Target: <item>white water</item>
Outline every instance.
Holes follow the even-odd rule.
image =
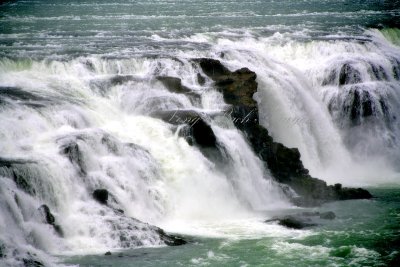
[[[289,147],[299,147],[304,165],[309,169],[311,174],[332,183],[338,182],[352,186],[359,186],[398,183],[399,139],[400,135],[397,120],[399,116],[400,84],[398,76],[400,53],[399,47],[389,43],[379,31],[370,31],[359,40],[349,41],[345,38],[332,36],[332,41],[321,41],[299,42],[278,33],[268,38],[259,38],[256,42],[252,37],[241,41],[222,40],[218,41],[218,49],[225,52],[225,60],[233,69],[244,65],[257,72],[259,87],[256,98],[259,103],[261,123],[267,128],[275,139]],[[362,119],[359,125],[352,126],[349,111],[344,111],[345,107],[351,106],[353,99],[348,91],[353,87],[360,91],[367,91],[370,95],[374,115]],[[361,75],[361,80],[340,86],[338,74],[343,65],[350,62]],[[328,79],[333,71],[337,72],[336,80],[331,84],[324,84],[324,80]],[[388,114],[384,114],[380,105],[381,99],[388,108]],[[374,73],[374,67],[378,74]]]
[[[2,123],[0,130],[2,158],[24,161],[4,169],[1,195],[2,217],[16,218],[11,222],[4,222],[16,232],[17,240],[2,227],[1,231],[7,254],[16,249],[16,255],[7,262],[12,266],[14,260],[29,258],[28,251],[40,250],[53,254],[101,253],[105,251],[125,247],[145,246],[162,244],[157,235],[145,226],[132,221],[95,201],[91,195],[95,189],[106,188],[112,195],[108,206],[123,210],[127,216],[158,225],[167,225],[169,221],[177,220],[188,225],[192,222],[212,221],[253,217],[256,211],[287,206],[287,201],[264,168],[260,160],[254,155],[242,136],[226,118],[222,118],[219,126],[217,121],[211,122],[220,146],[225,148],[227,155],[226,163],[218,164],[207,159],[197,147],[193,147],[177,134],[172,126],[158,119],[144,116],[156,110],[208,108],[222,106],[209,96],[217,93],[211,87],[204,97],[204,104],[193,106],[186,96],[171,93],[154,79],[155,75],[171,75],[181,77],[185,83],[195,80],[197,71],[188,64],[183,66],[172,60],[155,60],[141,59],[108,61],[95,58],[85,59],[81,58],[68,62],[15,62],[4,60],[1,65],[0,76],[1,86],[18,88],[41,97],[34,100],[5,98],[0,115]],[[64,238],[60,238],[38,213],[37,208],[43,204],[48,205],[65,234]],[[16,187],[12,180],[12,170],[26,177],[37,196],[32,197]],[[106,82],[117,74],[134,74],[134,79],[127,83],[112,85]],[[79,154],[71,161],[63,151],[72,145],[79,146]],[[44,254],[40,252],[36,257],[46,262]],[[176,226],[167,228],[172,231],[180,231]],[[32,245],[36,250],[23,249]],[[120,240],[121,235],[131,241]],[[91,63],[90,68],[85,63],[88,59]],[[199,85],[187,84],[194,88]],[[134,226],[141,230],[133,231]]]
[[[150,246],[163,244],[149,227],[132,221],[95,201],[91,195],[94,189],[105,188],[113,195],[109,206],[124,210],[125,215],[181,233],[219,236],[229,224],[235,233],[254,227],[257,233],[272,234],[284,234],[282,229],[269,229],[254,222],[260,211],[289,207],[287,201],[261,162],[252,151],[241,134],[226,117],[217,117],[209,121],[226,156],[221,162],[213,162],[196,147],[190,145],[178,135],[174,127],[160,120],[147,116],[154,111],[178,109],[194,109],[209,112],[221,110],[225,105],[221,96],[207,80],[205,87],[197,83],[198,67],[191,64],[188,59],[201,56],[215,57],[221,51],[226,55],[220,60],[231,69],[247,67],[257,72],[259,88],[256,98],[259,104],[261,121],[276,140],[290,147],[299,147],[304,164],[314,175],[331,183],[338,182],[360,185],[398,182],[396,170],[393,166],[398,157],[398,133],[396,120],[383,125],[378,123],[382,112],[377,111],[376,120],[367,125],[374,131],[365,131],[365,124],[350,128],[347,115],[328,110],[328,103],[339,97],[346,98],[346,87],[337,84],[321,85],[331,70],[339,68],[350,59],[360,70],[362,78],[360,82],[375,98],[383,97],[390,108],[390,115],[399,117],[397,96],[400,91],[399,81],[390,71],[393,65],[392,59],[400,59],[399,48],[388,43],[378,32],[368,33],[374,41],[363,43],[343,40],[299,42],[278,34],[268,38],[250,37],[234,41],[205,35],[192,37],[194,42],[214,42],[213,49],[208,53],[176,53],[180,60],[143,58],[106,60],[99,57],[79,58],[69,61],[17,61],[3,60],[0,64],[0,87],[15,87],[42,97],[34,102],[6,98],[7,104],[1,104],[0,122],[1,157],[30,161],[24,164],[16,164],[17,171],[27,177],[37,195],[33,197],[18,189],[11,179],[0,179],[1,235],[8,250],[17,249],[17,257],[7,258],[8,264],[33,252],[44,262],[53,260],[43,252],[54,254],[102,253],[123,247]],[[202,94],[201,103],[192,102],[187,96],[171,93],[154,78],[159,75],[180,77],[184,85]],[[64,232],[65,238],[58,237],[53,228],[44,222],[37,210],[41,204],[47,204]],[[80,162],[72,162],[61,151],[72,143],[79,144]],[[389,77],[384,81],[372,79],[367,64],[381,65]],[[109,80],[116,75],[131,75],[130,81],[113,85]],[[385,141],[388,134],[392,135],[392,150]],[[133,239],[125,243],[118,238],[123,235]],[[131,226],[139,226],[141,230],[127,231]],[[338,100],[339,112],[343,104]],[[382,150],[375,154],[377,146]],[[366,143],[375,145],[367,148]]]

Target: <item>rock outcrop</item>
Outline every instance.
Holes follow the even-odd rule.
[[[206,58],[200,58],[193,61],[198,63],[205,74],[213,80],[217,89],[220,90],[226,103],[232,105],[231,109],[229,113],[236,127],[242,131],[256,154],[264,161],[275,178],[280,183],[289,185],[297,195],[291,198],[292,202],[301,206],[310,206],[319,205],[328,201],[352,199],[367,199],[373,196],[367,191],[360,188],[342,188],[341,185],[329,186],[324,181],[311,177],[308,170],[304,167],[301,160],[301,156],[297,148],[288,148],[282,144],[275,142],[269,134],[268,130],[259,124],[257,102],[253,99],[253,95],[257,92],[256,74],[247,68],[240,69],[233,72],[226,68],[220,61]]]

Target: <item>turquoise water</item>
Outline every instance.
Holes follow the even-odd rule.
[[[340,34],[361,34],[363,28],[374,27],[397,27],[399,19],[399,2],[378,0],[360,1],[346,1],[314,0],[298,1],[294,0],[280,1],[192,1],[188,0],[176,1],[157,0],[153,1],[101,1],[69,1],[57,0],[53,1],[30,0],[26,1],[13,1],[0,7],[0,34],[1,56],[23,57],[27,56],[37,58],[48,56],[52,58],[59,58],[66,55],[75,56],[102,54],[115,57],[131,56],[145,53],[160,54],[176,52],[177,50],[210,49],[207,44],[195,42],[195,35],[204,33],[215,37],[240,38],[251,36],[269,36],[277,32],[292,33],[300,39],[305,39]]]
[[[23,259],[32,257],[50,266],[295,266],[400,266],[400,125],[397,120],[400,115],[400,2],[380,0],[288,0],[282,1],[264,0],[114,0],[17,0],[0,2],[0,91],[0,118],[0,158],[29,162],[19,172],[28,177],[38,193],[33,197],[17,187],[10,177],[0,176],[0,248],[8,253],[0,262],[8,267],[24,266]],[[176,128],[152,116],[153,112],[180,109],[196,110],[205,114],[216,114],[227,107],[209,79],[201,85],[197,75],[205,75],[191,59],[200,57],[216,58],[232,70],[247,67],[257,73],[260,121],[275,139],[289,147],[299,147],[303,163],[312,175],[333,184],[339,182],[345,185],[368,187],[374,196],[374,200],[358,200],[329,203],[313,209],[303,209],[292,206],[239,132],[227,121],[210,115],[209,122],[228,158],[223,162],[212,162],[194,146],[189,146],[176,132]],[[124,217],[93,200],[92,191],[99,187],[107,188],[116,198],[113,208],[122,209],[128,217],[134,217],[185,237],[190,243],[177,247],[160,246],[159,240],[135,232],[146,245],[136,249],[136,243],[121,246],[124,227]],[[319,220],[319,225],[303,230],[292,230],[263,220],[279,215],[305,211],[335,211],[336,220]],[[357,125],[352,124],[347,113],[354,102],[354,89],[368,95],[361,106],[371,105],[374,114]],[[175,76],[199,97],[198,102],[184,95],[170,92],[156,80],[158,76]],[[61,238],[34,212],[43,204],[48,205],[65,235]],[[359,77],[355,84],[326,83],[345,66],[351,66]],[[78,165],[60,153],[63,143],[73,140],[83,147]],[[127,143],[130,149],[137,146],[139,152],[125,151]],[[13,88],[16,94],[6,95]],[[115,146],[111,149],[107,139]]]
[[[144,248],[132,250],[116,251],[110,256],[101,255],[79,256],[67,258],[65,262],[76,264],[83,267],[94,266],[288,266],[292,265],[297,266],[397,266],[400,262],[400,189],[384,189],[370,189],[376,197],[374,200],[367,200],[347,201],[331,203],[314,210],[327,211],[334,211],[337,217],[332,221],[325,221],[322,225],[305,230],[294,230],[280,237],[278,233],[250,238],[206,238],[198,236],[188,236],[189,244],[181,247]]]

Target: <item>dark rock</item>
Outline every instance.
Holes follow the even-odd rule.
[[[109,251],[104,254],[104,255],[109,256],[113,254]]]
[[[206,58],[201,58],[199,59],[194,59],[195,62],[199,64],[205,74],[214,80],[215,79],[222,75],[228,75],[232,73],[218,60]]]
[[[24,267],[44,267],[43,263],[41,263],[41,262],[34,259],[24,259],[26,258],[23,259]]]
[[[61,237],[65,236],[64,235],[62,228],[57,224],[56,223],[54,215],[51,213],[50,209],[47,205],[43,204],[44,205],[40,206],[38,210],[41,212],[44,217],[46,223],[53,226],[53,227],[57,234]]]
[[[60,153],[66,156],[67,156],[71,163],[73,163],[78,170],[81,175],[86,175],[87,173],[87,168],[85,163],[83,154],[77,142],[72,142],[70,143],[65,145],[61,147],[61,149]]]
[[[6,249],[5,245],[0,243],[0,258],[3,258],[7,257],[6,250]]]
[[[204,120],[200,120],[190,125],[190,128],[192,132],[194,139],[198,145],[205,147],[216,147],[216,138],[214,133],[210,125],[208,125]]]
[[[319,205],[328,201],[347,199],[370,198],[371,196],[366,190],[360,189],[353,189],[329,186],[323,181],[310,176],[308,171],[304,166],[301,160],[301,156],[297,148],[288,148],[280,143],[274,142],[273,138],[269,135],[268,130],[259,124],[257,102],[253,99],[253,95],[257,92],[256,74],[248,69],[244,68],[232,72],[222,65],[220,61],[213,59],[202,58],[192,60],[199,64],[205,74],[213,80],[217,89],[221,91],[226,103],[232,105],[232,107],[229,113],[235,126],[244,133],[248,140],[254,151],[266,164],[276,180],[281,183],[288,185],[297,193],[296,197],[290,196],[293,203],[302,206],[312,206]],[[342,83],[356,82],[358,77],[355,70],[349,65],[342,70]],[[368,108],[366,108],[366,114],[368,114]]]
[[[340,200],[357,199],[370,199],[374,197],[366,190],[361,188],[343,188],[342,190],[338,191],[336,191],[337,198]]]
[[[36,162],[28,160],[20,159],[9,159],[0,157],[0,175],[6,177],[13,179],[18,188],[22,190],[31,195],[36,195],[36,191],[32,183],[30,178],[32,178],[30,172],[31,167],[36,167],[32,164],[36,164]]]
[[[279,225],[286,226],[284,227],[295,229],[301,229],[309,227],[315,226],[317,225],[299,217],[289,216],[287,216],[283,218],[278,220]]]
[[[187,87],[182,85],[182,82],[180,78],[167,76],[158,76],[157,78],[170,92],[179,94],[183,94],[187,96],[188,96],[192,103],[193,104],[197,104],[200,100],[200,95],[193,91]]]
[[[138,79],[137,78],[131,75],[117,75],[110,78],[109,82],[110,80],[111,85],[120,85],[126,83],[130,81],[134,81]]]
[[[116,212],[122,214],[124,214],[124,210],[120,209],[115,209]]]
[[[336,184],[334,184],[334,190],[336,191],[340,191],[342,188],[342,184],[338,183]]]
[[[336,218],[336,216],[334,212],[330,211],[328,212],[324,212],[319,215],[321,219],[330,220],[332,220]]]
[[[49,224],[53,224],[55,223],[55,219],[48,206],[44,204],[45,205],[40,206],[39,209],[44,214],[46,222]]]
[[[57,103],[56,99],[51,99],[29,92],[17,87],[1,87],[0,85],[0,105],[3,104],[7,104],[10,100],[15,103],[17,102],[18,104],[27,106],[35,108],[39,108],[44,107],[48,105]]]
[[[275,217],[264,222],[271,222],[278,221],[278,225],[279,224],[286,227],[296,229],[302,229],[308,227],[317,226],[317,224],[322,222],[318,219],[330,220],[334,220],[336,216],[335,215],[332,211],[326,212],[321,213],[316,211],[317,212],[310,211],[306,211],[301,213],[283,216],[281,217]]]
[[[204,85],[206,81],[205,78],[206,77],[203,77],[199,72],[197,75],[197,81],[199,84],[200,85]]]
[[[188,127],[182,130],[185,132],[183,134],[186,139],[190,144],[194,142],[202,147],[216,147],[216,137],[211,127],[205,120],[205,115],[192,110],[174,110],[170,111],[164,111],[151,114],[156,117],[160,118],[169,123],[176,125],[187,124]]]
[[[158,76],[157,79],[158,80],[171,92],[176,93],[183,94],[187,93],[191,93],[192,91],[188,88],[187,87],[182,85],[182,82],[180,78],[167,76]]]
[[[163,240],[164,241],[166,245],[171,246],[176,246],[183,245],[187,243],[187,241],[186,241],[182,238],[181,237],[168,234],[167,234],[160,228],[159,227],[157,231],[160,236],[161,240]]]
[[[355,68],[349,63],[345,63],[341,68],[341,69],[339,73],[339,85],[342,85],[360,83],[362,80],[360,71]]]
[[[102,204],[106,205],[108,200],[109,194],[109,192],[105,189],[96,189],[93,193],[92,195],[95,200]]]
[[[388,75],[383,67],[384,66],[379,65],[375,65],[375,63],[371,62],[369,62],[370,68],[371,66],[372,74],[373,78],[374,78],[379,81],[387,81],[389,80],[389,76]]]

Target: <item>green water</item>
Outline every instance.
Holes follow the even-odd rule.
[[[400,256],[400,189],[375,189],[370,189],[375,196],[374,200],[361,200],[337,202],[328,204],[313,210],[328,211],[334,211],[337,217],[331,221],[326,221],[321,225],[304,230],[292,230],[280,236],[274,235],[248,239],[234,238],[207,238],[195,236],[188,236],[190,243],[180,247],[143,248],[132,250],[114,252],[111,256],[97,255],[78,256],[65,258],[66,263],[78,264],[82,267],[97,266],[214,266],[372,266],[399,266]]]

